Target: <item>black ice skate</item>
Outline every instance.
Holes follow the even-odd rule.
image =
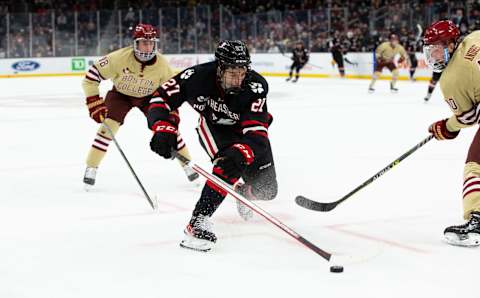
[[[91,189],[94,186],[96,178],[97,168],[95,167],[87,167],[85,171],[84,178],[83,177],[84,187],[86,191],[87,191]]]
[[[444,234],[445,238],[448,243],[452,245],[472,247],[471,246],[480,246],[480,212],[472,212],[471,216],[469,221],[462,225],[454,226],[449,227],[445,229]]]
[[[395,87],[393,83],[390,83],[390,89],[392,93],[397,93],[398,92],[398,88]]]
[[[429,101],[431,97],[431,93],[429,93],[425,96],[424,101],[427,102]]]
[[[374,93],[375,89],[373,87],[369,87],[368,92],[369,93]]]
[[[298,80],[297,76],[296,78],[292,80],[292,83],[296,83]]]
[[[287,82],[291,80],[291,77],[288,77],[286,80]]]
[[[204,252],[210,251],[217,239],[216,235],[212,231],[213,226],[211,222],[209,222],[209,216],[199,215],[197,216],[192,216],[192,217],[188,225],[184,231],[185,237],[180,244],[181,247]]]

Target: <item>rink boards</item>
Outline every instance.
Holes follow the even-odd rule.
[[[100,57],[59,57],[57,58],[32,58],[0,59],[0,78],[19,77],[27,77],[68,76],[83,75],[90,65]],[[291,63],[290,54],[272,53],[267,54],[252,54],[252,68],[266,76],[287,76]],[[312,53],[309,62],[301,71],[303,77],[321,78],[332,77],[338,77],[338,70],[337,66],[334,62],[330,53]],[[358,63],[356,66],[345,63],[345,69],[348,78],[357,78],[370,79],[373,71],[373,53],[350,53],[346,56],[350,62]],[[214,55],[208,54],[176,54],[174,55],[165,55],[169,61],[170,65],[177,71],[190,67],[196,64],[211,61]],[[429,80],[431,76],[431,72],[426,65],[422,53],[417,53],[418,65],[415,76],[419,80]],[[397,64],[400,70],[400,79],[408,79],[409,73],[409,65],[405,63]],[[383,78],[390,78],[391,74],[385,69],[382,75]]]

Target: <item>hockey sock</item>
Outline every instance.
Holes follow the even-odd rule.
[[[179,134],[178,139],[179,137],[177,150],[179,154],[185,157],[189,160],[191,160],[192,159],[188,149],[180,135]],[[185,163],[181,161],[179,160],[181,159],[177,159],[180,165],[184,167]]]
[[[203,188],[201,196],[193,212],[194,216],[201,214],[206,216],[210,216],[213,214],[223,201],[227,194],[227,192],[222,189],[212,182],[208,180]],[[215,166],[213,169],[213,173],[218,177],[228,183],[232,185],[236,183],[239,179],[227,179],[223,174],[222,170]]]
[[[112,139],[107,129],[102,125],[101,125],[97,132],[97,134],[93,142],[86,161],[87,167],[98,167],[104,157],[110,143]],[[113,120],[108,118],[104,121],[110,128],[115,135],[119,128],[121,124]]]
[[[378,78],[377,74],[375,72],[372,77],[372,80],[369,86],[369,88],[373,88],[375,83]]]
[[[468,220],[472,211],[480,211],[480,164],[476,162],[470,161],[465,164],[464,175],[463,195],[463,199],[464,219]]]
[[[415,69],[410,69],[410,78],[413,78],[414,77]]]
[[[428,89],[428,94],[432,94],[435,88],[437,82],[436,81],[432,81],[431,79]]]
[[[193,216],[198,216],[199,214],[211,217],[223,201],[226,195],[225,195],[217,190],[215,185],[210,184],[207,182],[204,187],[202,191],[201,196],[195,207],[193,212]]]

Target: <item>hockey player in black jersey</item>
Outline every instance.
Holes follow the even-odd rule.
[[[305,65],[308,62],[309,58],[309,54],[308,50],[304,48],[303,42],[299,41],[298,41],[292,51],[292,55],[291,60],[292,58],[293,62],[290,68],[289,77],[285,80],[289,82],[292,78],[293,73],[294,69],[296,73],[295,77],[296,78],[291,81],[294,83],[298,81],[299,77],[300,71]]]
[[[335,37],[329,42],[330,50],[332,54],[333,59],[337,65],[339,72],[340,75],[343,79],[345,76],[345,70],[344,61],[351,65],[355,66],[355,68],[359,64],[355,62],[351,62],[346,56],[348,48],[345,43],[342,42],[340,38]]]
[[[416,70],[418,66],[418,61],[416,57],[416,53],[421,51],[423,45],[422,41],[417,38],[414,34],[411,34],[408,39],[406,45],[406,50],[409,57],[410,63],[410,71],[409,69],[410,76],[410,80],[412,81],[416,81],[415,77],[414,76]]]
[[[250,56],[246,45],[241,41],[221,41],[215,52],[215,61],[194,66],[183,71],[162,85],[151,99],[148,116],[148,124],[154,133],[150,145],[152,150],[165,158],[171,158],[172,152],[176,148],[178,119],[172,119],[170,112],[180,107],[184,102],[188,102],[200,115],[197,131],[202,146],[213,162],[213,173],[232,185],[247,198],[253,200],[271,200],[277,195],[277,182],[272,152],[268,136],[268,129],[273,119],[268,112],[267,104],[268,84],[262,76],[250,68]],[[226,196],[225,192],[212,183],[207,182],[204,187],[185,231],[186,237],[180,245],[184,247],[202,251],[209,251],[217,239],[211,228],[209,220]],[[239,214],[246,220],[251,216],[251,210],[238,203]]]

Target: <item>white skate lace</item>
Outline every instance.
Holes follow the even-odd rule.
[[[453,228],[455,228],[467,230],[475,230],[476,226],[480,225],[480,214],[472,214],[470,220],[465,223],[461,225],[454,226]]]
[[[207,231],[208,232],[212,233],[213,229],[213,223],[212,223],[208,220],[209,218],[208,216],[200,215],[198,215],[193,225],[194,229],[198,229]]]

